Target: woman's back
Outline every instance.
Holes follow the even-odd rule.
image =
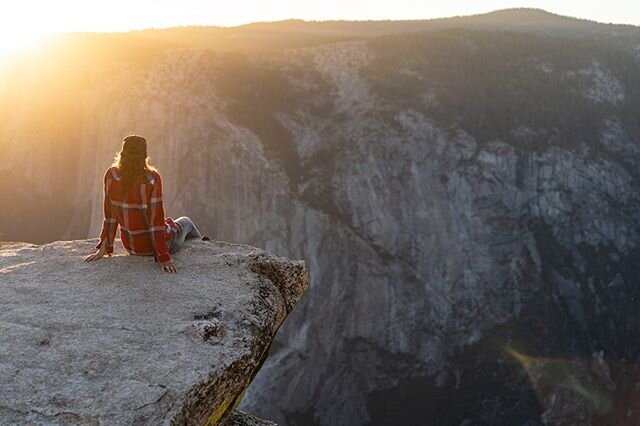
[[[139,176],[131,183],[127,193],[123,195],[123,176],[116,167],[112,166],[104,174],[104,208],[105,226],[101,235],[101,239],[105,236],[112,246],[116,230],[119,224],[122,244],[129,253],[139,255],[154,255],[157,261],[162,263],[172,260],[167,248],[167,241],[177,230],[174,220],[169,217],[165,218],[162,196],[162,182],[160,174],[156,171],[147,172]]]
[[[180,247],[187,237],[201,237],[208,241],[209,237],[203,237],[190,219],[185,216],[178,218],[177,222],[170,217],[165,217],[162,195],[162,180],[160,174],[148,161],[146,139],[138,135],[130,135],[124,138],[121,150],[117,152],[112,166],[108,168],[103,177],[104,188],[103,205],[104,218],[97,253],[87,256],[84,260],[91,261],[101,258],[105,254],[112,254],[116,231],[119,225],[122,245],[130,254],[141,255],[153,255],[156,261],[160,263],[164,271],[171,272],[177,271],[168,248],[171,247],[172,251]]]

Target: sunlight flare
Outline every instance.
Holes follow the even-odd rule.
[[[0,40],[0,58],[16,54],[31,48],[38,46],[41,42],[47,38],[47,34],[29,33],[24,33],[22,34],[14,34],[7,36],[5,33]]]
[[[0,17],[0,58],[19,53],[30,48],[36,47],[51,34],[37,22],[21,22],[17,20],[11,20],[7,17]]]

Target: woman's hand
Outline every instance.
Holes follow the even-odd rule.
[[[105,255],[106,251],[106,246],[103,244],[99,250],[95,253],[89,255],[84,258],[84,260],[88,262],[91,261],[97,260],[101,258]]]
[[[177,272],[177,269],[173,262],[167,262],[163,264],[160,264],[161,269],[166,272],[175,273]]]

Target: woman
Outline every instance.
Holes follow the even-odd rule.
[[[113,164],[104,174],[104,189],[103,208],[104,218],[97,252],[85,257],[85,262],[99,259],[106,254],[112,255],[116,230],[120,225],[120,236],[122,245],[132,255],[152,255],[163,271],[175,273],[177,269],[171,255],[177,251],[188,237],[209,240],[208,236],[203,237],[190,219],[184,216],[174,220],[170,217],[165,218],[162,197],[162,183],[160,174],[149,162],[147,155],[147,142],[142,136],[131,135],[124,138],[121,150],[117,153]]]

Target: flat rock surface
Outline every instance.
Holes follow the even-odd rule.
[[[274,334],[309,285],[305,263],[275,256],[254,247],[211,241],[190,240],[174,257],[178,270],[176,274],[164,273],[150,257],[128,255],[117,240],[114,256],[84,263],[83,257],[92,251],[98,240],[57,241],[43,246],[24,243],[0,243],[0,424],[222,424],[227,420],[266,357]]]

